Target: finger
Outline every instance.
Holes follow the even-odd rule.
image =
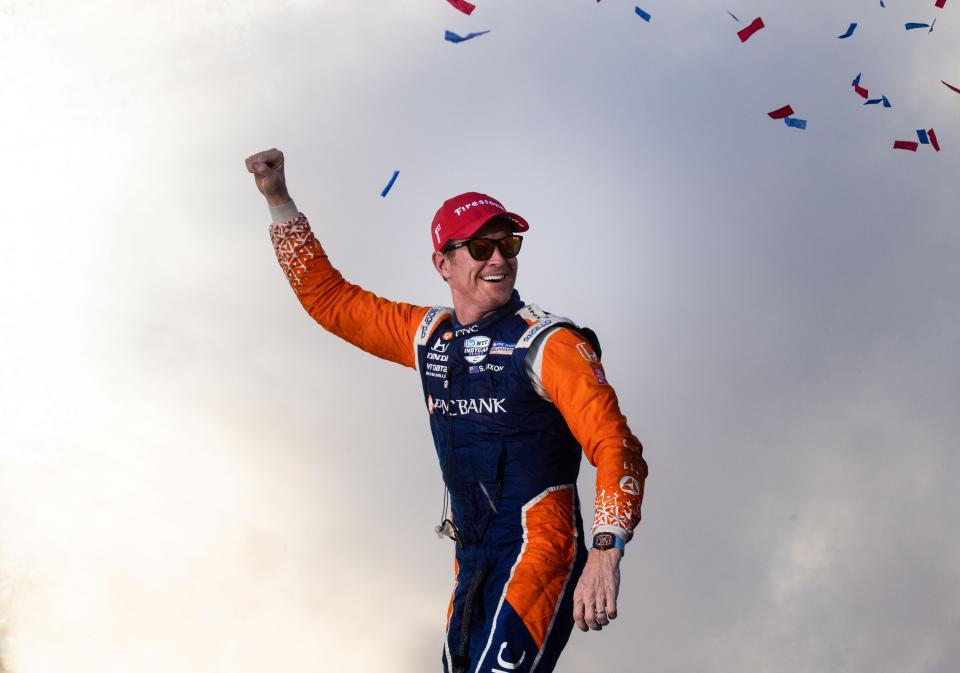
[[[275,148],[269,150],[256,153],[246,158],[245,163],[248,171],[252,173],[262,173],[269,167],[276,169],[282,168],[283,164],[283,153]]]
[[[579,630],[585,632],[589,630],[584,616],[584,606],[581,600],[575,600],[574,603],[573,615],[575,623]]]
[[[617,597],[616,593],[612,587],[607,587],[606,592],[606,607],[607,617],[612,620],[617,618]]]
[[[597,624],[601,627],[609,624],[608,616],[607,612],[599,608],[595,609],[595,616]]]

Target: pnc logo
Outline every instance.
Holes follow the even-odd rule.
[[[508,413],[504,406],[506,398],[486,398],[454,399],[449,400],[435,399],[429,394],[426,400],[429,414],[439,413],[449,416],[464,416],[472,414],[483,414]]]

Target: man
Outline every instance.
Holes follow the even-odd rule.
[[[605,375],[592,332],[522,301],[514,288],[525,221],[488,195],[471,192],[449,199],[439,208],[430,228],[433,266],[450,288],[453,308],[423,307],[388,301],[345,281],[331,265],[303,214],[298,212],[286,188],[283,153],[273,148],[245,160],[274,217],[270,235],[279,261],[304,308],[324,328],[368,352],[419,371],[426,408],[449,500],[437,532],[455,540],[455,586],[447,614],[447,630],[442,659],[445,673],[551,672],[575,622],[582,631],[600,630],[616,617],[620,559],[638,521],[647,468],[640,443],[629,429]],[[582,450],[598,469],[593,548],[586,552],[576,482]]]

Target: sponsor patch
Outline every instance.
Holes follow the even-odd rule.
[[[515,348],[516,344],[500,341],[494,341],[491,346],[489,351],[489,355],[511,355]]]
[[[445,341],[449,341],[453,339],[454,335],[452,331],[448,331],[444,332],[441,338]]]
[[[428,398],[428,410],[432,409],[431,413],[439,413],[450,416],[462,416],[472,414],[483,414],[506,413],[507,411],[504,406],[505,398],[480,398],[443,400]]]
[[[591,370],[592,370],[597,381],[601,385],[607,385],[607,381],[604,374],[603,370],[600,366],[596,365],[591,365]]]
[[[464,344],[463,351],[465,360],[471,364],[478,364],[486,358],[491,341],[490,337],[480,336],[466,338]]]
[[[638,495],[640,492],[640,486],[638,480],[631,476],[625,476],[620,481],[620,489],[625,493],[632,495]]]
[[[441,311],[440,309],[433,307],[426,313],[422,321],[422,325],[419,338],[425,340],[430,326],[436,317]]]
[[[444,343],[443,337],[437,339],[436,343],[432,346],[430,350],[439,353],[445,353],[449,347],[449,343]]]

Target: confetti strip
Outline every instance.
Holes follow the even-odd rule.
[[[391,189],[395,182],[399,174],[399,170],[394,170],[393,174],[389,181],[382,191],[381,193],[381,197],[386,197],[388,193]]]
[[[854,33],[854,32],[858,25],[855,21],[849,25],[849,26],[845,33],[839,36],[838,35],[838,39],[845,39],[851,37]]]
[[[936,22],[936,17],[931,24],[930,28],[928,32],[928,33],[932,33],[933,30]]]
[[[751,36],[759,30],[765,27],[761,17],[757,17],[746,27],[738,32],[737,34],[742,42],[746,42]]]
[[[807,120],[791,117],[785,117],[784,120],[785,124],[789,127],[797,128],[803,130],[805,130],[807,126]]]
[[[854,88],[856,93],[862,97],[868,100],[869,96],[868,90],[860,86],[859,83],[861,79],[861,73],[858,74],[851,83]]]
[[[942,84],[943,84],[948,88],[957,93],[960,93],[960,88],[951,85],[942,80],[941,79]]]
[[[935,5],[937,7],[943,9],[946,3],[946,0],[936,0]]]
[[[476,37],[490,32],[490,30],[470,33],[462,37],[452,31],[446,30],[444,39],[453,43],[457,43],[475,38]]]
[[[910,30],[922,28],[930,28],[930,24],[924,23],[919,23],[911,22],[905,24],[905,29],[909,31]]]
[[[885,8],[885,5],[884,0],[880,0],[880,4],[881,8]]]
[[[881,97],[883,106],[885,108],[891,108],[892,106],[891,104],[885,95]]]
[[[869,105],[878,104],[883,102],[883,98],[878,98],[874,99],[870,99],[865,102],[864,105]]]
[[[927,133],[924,129],[918,129],[917,132],[920,144],[925,145],[930,144]]]
[[[635,9],[635,13],[647,22],[650,22],[651,16],[650,14],[643,10],[638,6]]]
[[[781,119],[792,116],[795,113],[790,105],[787,105],[775,110],[768,113],[768,116],[774,119]]]
[[[927,134],[931,144],[935,151],[940,152],[940,146],[937,137],[933,129],[932,128],[927,130]]]
[[[742,24],[742,21],[736,16],[731,12],[728,9],[727,12],[735,21]]]
[[[898,140],[894,142],[893,149],[899,149],[911,151],[916,152],[918,147],[918,143],[914,141],[902,141]]]
[[[451,5],[466,15],[470,15],[475,9],[475,5],[471,4],[465,0],[447,0]]]

